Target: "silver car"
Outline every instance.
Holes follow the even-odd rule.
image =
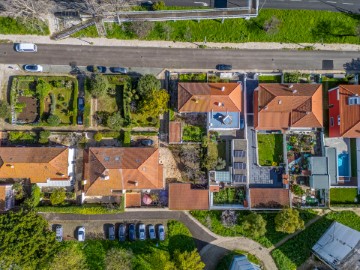
[[[145,240],[146,238],[146,229],[144,224],[139,224],[138,232],[139,236],[140,241],[141,240]]]
[[[61,225],[57,225],[59,226],[56,226],[56,241],[61,242],[63,239],[63,229]]]
[[[151,240],[156,239],[155,227],[153,225],[149,225],[148,229],[149,231],[149,237]]]
[[[115,240],[115,227],[114,225],[110,225],[109,228],[109,233],[108,231],[109,235],[109,240]]]
[[[81,227],[78,229],[78,233],[77,235],[78,241],[85,241],[85,227]]]
[[[158,236],[160,241],[164,241],[165,239],[165,229],[163,225],[162,224],[158,226]]]

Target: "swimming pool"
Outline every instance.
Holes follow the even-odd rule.
[[[343,153],[338,155],[338,166],[339,176],[350,176],[349,173],[349,154],[347,153]]]

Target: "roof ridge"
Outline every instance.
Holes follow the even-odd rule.
[[[151,183],[156,187],[156,184],[155,186],[151,179],[148,178],[147,175],[146,175],[140,170],[138,169],[143,165],[157,152],[159,152],[159,150],[157,147],[154,152],[149,156],[148,157],[145,161],[144,159],[144,162],[140,165],[139,166],[137,169],[140,173],[142,175]]]
[[[58,171],[60,171],[58,167],[53,164],[63,153],[64,155],[64,152],[68,150],[68,148],[64,148],[59,154],[55,156],[49,161],[50,162],[45,163],[50,165]],[[67,164],[70,161],[68,160]],[[41,164],[40,162],[39,164]],[[67,158],[68,159],[68,156]]]
[[[184,101],[182,105],[178,110],[178,111],[182,111],[181,110],[184,106],[194,95],[189,92],[183,85],[183,83],[178,83],[178,87],[179,89],[179,85],[185,92],[186,90],[187,96],[188,97],[185,102]],[[178,88],[178,93],[180,93],[179,90]]]
[[[276,98],[276,95],[275,95],[268,89],[262,85],[258,85],[263,89],[264,89],[264,91],[268,92],[272,97],[267,103],[263,105],[265,107],[266,106]],[[260,109],[259,113],[260,112],[264,110],[264,108],[260,108]],[[259,94],[258,97],[259,99]]]

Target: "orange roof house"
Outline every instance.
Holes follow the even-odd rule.
[[[169,206],[168,204],[170,210],[209,210],[209,189],[192,189],[191,184],[187,183],[170,183],[169,186]]]
[[[212,111],[213,110],[219,112],[242,112],[242,102],[241,97],[242,93],[241,84],[235,83],[178,83],[178,110],[180,113],[193,112],[203,113]]]
[[[290,194],[288,189],[276,188],[249,188],[250,194],[251,208],[281,208],[285,206],[290,206]]]
[[[46,183],[48,179],[59,180],[65,180],[69,179],[68,174],[68,148],[52,147],[0,147],[0,178],[26,178],[30,179],[31,183]]]
[[[128,148],[124,147],[120,148],[90,148],[84,152],[84,179],[86,180],[84,186],[85,196],[112,196],[119,195],[124,190],[159,189],[164,188],[163,173],[163,167],[159,162],[159,149],[147,147]]]
[[[290,128],[323,128],[323,103],[322,84],[260,84],[254,93],[254,125],[256,130],[286,130]]]

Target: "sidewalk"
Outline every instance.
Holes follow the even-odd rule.
[[[140,47],[149,47],[172,48],[198,48],[199,45],[204,45],[204,42],[184,42],[162,41],[127,40],[122,40],[102,38],[69,38],[57,41],[51,40],[49,36],[23,35],[0,35],[0,40],[7,40],[14,43],[27,42],[41,44],[66,44],[73,45],[96,46],[117,46]],[[272,50],[295,49],[303,49],[307,46],[313,46],[314,50],[329,51],[360,51],[360,45],[348,44],[319,44],[321,43],[313,44],[305,43],[301,44],[289,43],[254,42],[244,43],[224,43],[206,42],[205,44],[207,48],[220,49],[241,49],[245,50],[249,49],[253,50],[260,49],[262,50],[267,49]]]

